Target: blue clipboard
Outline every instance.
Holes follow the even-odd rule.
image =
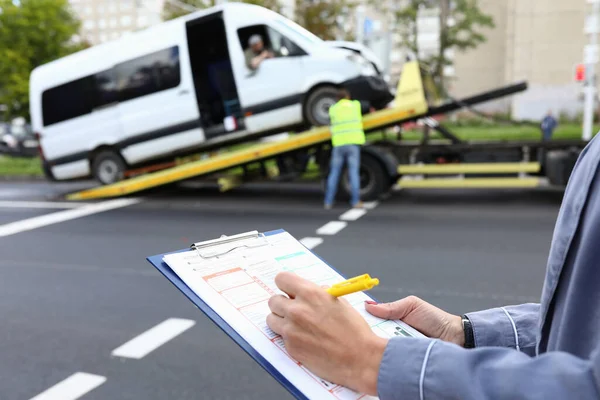
[[[186,249],[168,253],[147,257],[147,260],[157,269],[209,318],[230,337],[251,357],[270,374],[286,389],[297,399],[308,400],[308,398],[275,368],[246,341],[224,320],[183,282],[178,276],[162,259],[167,254],[189,251],[191,249]],[[283,230],[276,230],[264,233],[264,236],[270,236],[286,232]]]

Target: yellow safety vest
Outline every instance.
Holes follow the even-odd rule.
[[[365,135],[363,129],[361,105],[359,101],[355,100],[342,99],[329,108],[329,113],[331,122],[332,144],[335,147],[347,145],[363,145],[365,142]]]

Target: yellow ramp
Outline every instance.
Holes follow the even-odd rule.
[[[291,138],[281,142],[261,144],[245,149],[215,156],[208,159],[192,162],[161,171],[144,175],[138,177],[113,184],[99,187],[66,196],[68,200],[80,200],[121,196],[151,188],[230,168],[259,159],[276,155],[284,152],[322,142],[330,138],[329,128],[320,128]]]

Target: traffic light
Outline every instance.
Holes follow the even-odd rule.
[[[586,68],[584,64],[577,64],[575,68],[575,81],[580,82],[586,81],[585,80],[585,75],[586,77],[585,71],[586,73]]]

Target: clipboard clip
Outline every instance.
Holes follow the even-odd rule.
[[[231,236],[222,235],[220,238],[202,242],[192,244],[191,249],[196,251],[199,257],[206,259],[216,258],[227,254],[237,249],[244,248],[255,248],[269,245],[264,234],[257,231],[253,231]],[[231,246],[227,246],[223,249],[210,251],[210,248],[219,247],[227,244],[231,244]],[[238,243],[252,239],[256,239],[257,243]]]

